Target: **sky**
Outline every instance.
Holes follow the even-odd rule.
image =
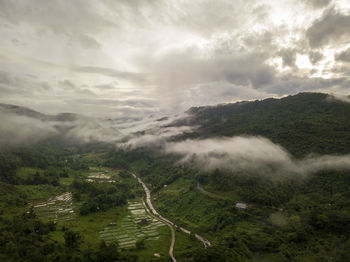
[[[282,96],[303,92],[325,92],[343,96],[350,95],[350,0],[234,0],[78,0],[0,0],[0,102],[25,106],[46,113],[73,112],[91,116],[119,118],[140,118],[153,115],[179,114],[192,106],[207,105]]]

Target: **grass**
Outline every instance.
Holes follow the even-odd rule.
[[[42,174],[43,170],[39,168],[23,167],[16,169],[16,175],[22,179],[24,180],[31,176],[35,176],[34,175],[37,171],[40,174]]]
[[[205,236],[210,229],[209,225],[211,225],[215,222],[213,214],[220,211],[220,207],[218,204],[221,200],[213,199],[199,192],[190,180],[182,179],[182,178],[175,181],[174,183],[163,188],[157,193],[157,201],[153,202],[156,208],[163,216],[168,218],[179,225],[181,225],[188,229],[197,233],[201,233]]]
[[[141,202],[139,201],[128,202],[128,207],[129,213],[120,221],[119,221],[117,226],[109,226],[105,228],[100,233],[101,238],[105,240],[105,243],[118,242],[120,248],[134,248],[137,241],[144,239],[145,241],[149,241],[158,240],[159,238],[158,228],[166,225],[153,218],[147,214]],[[141,224],[143,220],[146,224]]]
[[[143,218],[143,214],[132,214],[130,209],[126,206],[122,207],[117,207],[104,212],[93,213],[86,216],[77,216],[74,220],[66,221],[58,221],[56,231],[49,234],[55,240],[64,244],[64,231],[61,230],[63,226],[72,230],[80,232],[84,239],[83,245],[87,247],[98,246],[103,238],[108,243],[113,242],[109,240],[116,240],[122,249],[127,249],[129,253],[139,256],[139,261],[149,261],[154,258],[154,253],[158,253],[167,258],[171,237],[168,227],[164,225],[160,225],[158,221],[155,221],[149,218],[150,223],[142,226],[137,223]],[[136,241],[145,237],[145,245],[143,249],[136,249],[135,245]],[[117,226],[110,226],[110,222],[117,222]],[[134,200],[130,203],[142,203],[138,201]],[[132,210],[142,210],[138,204],[138,208]]]
[[[70,177],[61,177],[59,180],[60,185],[64,186],[68,186],[72,183],[74,179],[72,175],[68,176]]]
[[[204,189],[209,192],[222,197],[225,198],[237,201],[239,200],[239,197],[238,197],[236,192],[234,191],[220,191],[216,189],[215,189],[210,185],[201,185],[203,189]]]
[[[179,260],[191,257],[195,248],[201,247],[203,246],[201,242],[194,238],[192,238],[187,234],[177,229],[175,230],[176,240],[174,248],[174,254],[175,258],[179,261]]]
[[[54,195],[64,192],[64,188],[60,187],[56,187],[51,185],[16,185],[15,187],[20,191],[26,195],[29,201],[40,199],[46,199]]]
[[[68,228],[74,231],[79,231],[84,239],[84,245],[92,245],[96,246],[100,244],[101,240],[99,232],[109,225],[110,222],[118,220],[127,213],[126,207],[117,207],[107,211],[94,213],[84,216],[77,216],[74,220],[66,221],[58,221],[57,226],[57,231],[52,233],[52,238],[60,242],[63,242],[63,236],[64,232],[60,230],[63,227]]]
[[[87,248],[100,245],[102,239],[108,244],[114,241],[119,244],[120,249],[126,250],[130,253],[138,256],[140,261],[149,261],[155,259],[154,253],[160,254],[163,259],[170,259],[168,253],[171,240],[171,234],[169,228],[163,223],[152,217],[146,213],[144,207],[139,199],[129,201],[128,206],[113,208],[107,211],[94,213],[84,216],[80,216],[77,212],[79,204],[71,201],[56,201],[54,197],[66,191],[68,186],[72,183],[74,179],[92,179],[91,175],[97,177],[96,181],[102,180],[98,176],[102,173],[115,179],[121,180],[125,183],[130,184],[135,191],[143,192],[141,187],[132,177],[128,178],[121,178],[116,170],[103,167],[94,164],[87,170],[75,171],[71,170],[68,177],[61,177],[60,182],[61,186],[57,187],[49,185],[17,185],[16,189],[28,196],[29,201],[35,205],[35,212],[39,218],[45,221],[57,221],[57,230],[50,233],[51,238],[61,243],[64,243],[64,231],[68,229],[79,232],[83,237],[84,241],[82,245]],[[176,231],[175,257],[188,257],[192,247],[201,243],[195,239],[191,239],[190,236],[180,231]],[[182,194],[188,186],[185,180],[180,183],[169,185],[165,193],[170,194],[176,197]],[[42,174],[43,170],[28,168],[23,168],[18,171],[23,179],[38,172]],[[81,156],[87,162],[93,159],[97,164],[99,161],[98,156],[92,154]],[[136,242],[142,240],[145,248],[136,249]],[[146,224],[139,223],[144,219],[148,220]],[[115,226],[109,224],[112,222],[116,222]]]
[[[145,241],[145,245],[144,249],[139,250],[133,249],[135,250],[131,250],[131,253],[137,255],[139,258],[138,262],[139,261],[149,261],[155,258],[154,254],[157,253],[161,255],[161,257],[169,257],[169,249],[171,238],[171,234],[169,229],[167,226],[163,226],[158,228],[158,234],[159,236],[158,240],[149,241]],[[168,260],[170,261],[170,257]]]

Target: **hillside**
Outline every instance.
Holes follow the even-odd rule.
[[[171,124],[174,126],[184,125],[199,126],[194,132],[188,135],[180,137],[180,139],[191,138],[203,138],[221,136],[233,136],[242,135],[263,136],[268,138],[272,141],[283,146],[296,157],[301,157],[311,153],[328,154],[341,154],[350,153],[350,104],[335,100],[326,94],[318,93],[301,93],[296,95],[290,96],[280,99],[269,98],[261,101],[243,102],[215,106],[190,108],[187,112],[191,117],[185,120],[177,121]]]
[[[174,132],[162,139],[157,148],[156,143],[145,144],[139,147],[117,147],[118,143],[110,140],[117,131],[106,124],[105,129],[99,128],[99,123],[79,124],[67,130],[70,140],[60,137],[61,132],[49,133],[44,140],[33,141],[34,136],[44,137],[35,126],[56,125],[59,119],[71,119],[70,114],[51,116],[20,107],[8,105],[0,105],[5,117],[15,116],[19,121],[8,137],[14,136],[14,131],[27,129],[25,138],[32,143],[19,142],[0,151],[0,242],[4,244],[0,250],[0,261],[33,261],[33,252],[37,261],[170,261],[170,241],[176,239],[173,255],[179,261],[209,262],[221,261],[347,261],[350,254],[350,194],[349,157],[342,155],[350,150],[349,144],[350,104],[330,99],[326,94],[304,93],[283,98],[188,109],[189,116],[165,126],[161,118],[152,130],[130,135],[131,139],[159,136],[187,125],[194,127],[181,134]],[[263,139],[254,136],[263,136],[283,146],[299,159],[292,158],[288,163],[296,166],[304,161],[304,156],[311,153],[340,155],[339,168],[331,169],[323,168],[303,173],[291,172],[287,174],[284,169],[279,170],[269,163],[256,169],[244,169],[224,168],[207,169],[195,164],[193,156],[189,161],[178,164],[180,155],[166,153],[160,149],[168,144],[183,143],[188,147],[186,138],[198,138],[191,141],[199,142],[204,137],[213,142],[204,154],[212,157],[225,158],[234,163],[234,155],[217,152],[211,153],[220,137],[238,136],[242,136],[253,141],[247,151],[243,151],[245,144],[236,150],[244,152],[270,145]],[[147,205],[155,209],[165,220],[155,221],[142,200],[147,198]],[[171,232],[163,221],[170,221],[178,226]],[[195,234],[212,243],[206,249]],[[103,144],[86,138],[95,137],[97,132],[100,136],[96,141],[107,141]],[[249,164],[254,165],[257,158],[248,158]],[[255,143],[264,140],[262,144]]]

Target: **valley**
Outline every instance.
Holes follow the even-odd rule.
[[[347,154],[332,154],[342,138],[343,142],[339,152],[347,152],[347,141],[339,136],[332,136],[333,145],[328,147],[331,138],[314,137],[310,147],[304,147],[305,140],[293,137],[293,145],[289,147],[290,139],[276,133],[266,134],[271,140],[257,136],[243,136],[251,131],[248,123],[243,122],[244,131],[239,131],[235,117],[240,114],[246,115],[255,114],[254,106],[265,107],[273,103],[269,100],[248,104],[237,104],[192,110],[194,115],[186,121],[197,128],[171,137],[171,141],[162,140],[153,147],[146,145],[135,147],[126,144],[118,145],[98,141],[82,142],[63,136],[54,136],[33,144],[5,147],[0,153],[0,244],[0,261],[21,261],[19,257],[44,261],[177,261],[213,262],[218,261],[346,261],[349,254],[350,199],[349,190],[350,183]],[[316,133],[319,127],[316,115],[325,110],[323,97],[318,95],[313,96],[310,103],[308,94],[297,102],[306,108],[312,107],[304,117]],[[323,127],[339,135],[347,128],[350,105],[336,103],[334,108],[327,104],[330,116],[326,117],[338,122],[338,128]],[[152,132],[168,132],[168,127],[161,126],[132,136],[139,138],[151,136]],[[208,127],[208,119],[223,133],[234,136],[217,138],[218,131]],[[312,154],[316,144],[322,144],[318,153],[323,152],[327,155]],[[262,121],[259,128],[271,128],[272,123]],[[276,124],[281,134],[291,127]],[[177,120],[169,125],[175,128],[184,124]],[[297,124],[296,132],[310,132]],[[284,114],[297,121],[286,108]],[[280,141],[286,148],[272,142]],[[233,119],[223,121],[229,114]],[[304,148],[302,152],[294,152],[298,148]]]

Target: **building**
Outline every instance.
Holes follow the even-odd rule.
[[[236,203],[235,207],[239,209],[246,209],[247,208],[247,204],[243,203],[238,203],[240,202]]]

